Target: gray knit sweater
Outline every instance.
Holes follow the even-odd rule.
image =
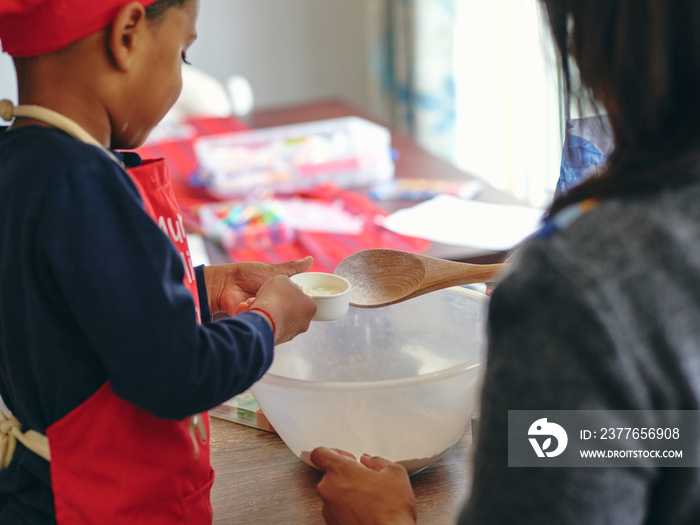
[[[507,410],[543,409],[562,410],[699,410],[700,401],[700,183],[621,198],[612,198],[552,234],[529,239],[518,251],[511,270],[494,291],[490,307],[488,363],[483,393],[480,428],[474,454],[474,478],[471,496],[460,516],[459,524],[689,524],[700,524],[700,469],[690,468],[508,468]]]

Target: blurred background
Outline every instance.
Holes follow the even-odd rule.
[[[228,87],[240,112],[321,99],[341,99],[414,137],[425,149],[534,206],[545,206],[551,200],[559,173],[564,119],[561,109],[560,86],[555,60],[537,0],[278,0],[202,0],[199,24],[199,38],[187,55],[194,67]],[[16,99],[14,70],[7,55],[0,55],[0,98]]]

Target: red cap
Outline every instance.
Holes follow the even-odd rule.
[[[14,57],[28,57],[40,55],[59,50],[74,42],[103,29],[112,23],[119,9],[128,4],[131,0],[0,0],[0,39],[3,51]],[[157,0],[132,0],[148,6]]]

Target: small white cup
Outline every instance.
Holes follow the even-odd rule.
[[[317,310],[312,320],[319,321],[329,321],[336,320],[344,316],[348,312],[350,297],[351,283],[342,277],[331,273],[315,272],[306,272],[292,276],[290,279],[297,284],[302,287],[305,293],[312,298],[317,306]]]

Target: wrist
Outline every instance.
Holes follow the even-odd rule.
[[[266,320],[270,326],[272,330],[274,336],[276,335],[277,329],[275,321],[273,316],[265,308],[254,306],[249,309],[250,312],[255,312]]]
[[[400,515],[393,512],[388,515],[383,517],[379,517],[377,524],[386,525],[415,525],[417,522],[417,518],[415,508],[413,508]]]
[[[204,266],[203,271],[205,288],[207,293],[207,300],[210,313],[215,314],[221,311],[219,303],[218,292],[220,288],[217,283],[218,275],[217,266]]]

